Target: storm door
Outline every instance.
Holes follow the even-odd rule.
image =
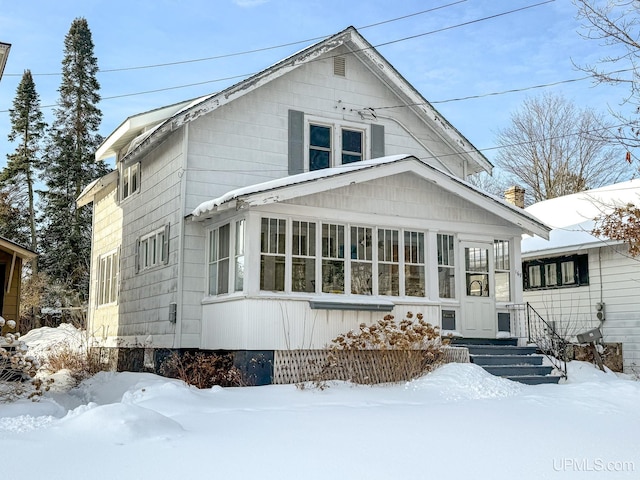
[[[481,243],[462,243],[462,257],[464,261],[464,288],[462,294],[462,333],[465,337],[488,338],[494,338],[496,333],[495,293],[492,291],[494,283],[493,276],[493,245]]]

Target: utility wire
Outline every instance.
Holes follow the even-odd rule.
[[[263,52],[301,44],[306,44],[327,38],[332,35],[325,35],[282,44],[255,49],[195,59],[191,59],[157,64],[106,69],[99,69],[98,73],[107,73],[155,68],[194,63],[214,60]],[[355,27],[359,30],[363,30],[391,23],[443,9],[468,1],[469,0],[459,0],[454,2],[394,18],[359,27]],[[32,73],[33,76],[52,76],[61,75],[61,71],[54,73]],[[6,76],[20,76],[23,74],[3,74]]]

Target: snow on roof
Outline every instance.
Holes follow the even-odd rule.
[[[535,253],[540,252],[547,254],[561,253],[570,249],[575,250],[603,243],[603,240],[590,234],[595,224],[594,219],[600,214],[609,212],[616,206],[640,203],[640,179],[636,179],[539,202],[524,209],[553,228],[548,241],[524,235],[521,248],[523,255],[531,256]],[[607,244],[620,243],[607,241]]]
[[[257,184],[239,188],[231,191],[221,196],[202,203],[192,212],[193,217],[198,217],[207,214],[223,204],[230,202],[240,197],[253,194],[290,186],[306,182],[313,181],[346,173],[365,169],[394,162],[411,157],[410,155],[394,155],[371,160],[353,163],[336,167],[312,171],[280,178]]]

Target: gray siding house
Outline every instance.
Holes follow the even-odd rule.
[[[78,200],[80,205],[92,204],[94,222],[88,331],[95,345],[114,348],[181,349],[272,352],[277,350],[322,348],[338,334],[377,320],[388,311],[401,318],[409,311],[422,313],[430,322],[469,337],[494,337],[499,334],[498,313],[508,313],[511,305],[522,301],[520,242],[522,233],[547,237],[548,228],[531,215],[464,182],[469,175],[491,171],[492,165],[416,91],[352,26],[220,92],[129,117],[104,141],[95,158],[116,157],[117,169],[88,186]]]
[[[640,180],[636,179],[542,202],[530,206],[526,209],[552,227],[549,240],[538,238],[525,238],[522,243],[523,272],[524,276],[524,298],[546,319],[551,322],[560,334],[575,341],[575,335],[596,328],[601,328],[604,343],[622,343],[623,365],[625,371],[637,372],[640,364],[640,259],[629,255],[628,246],[622,242],[593,236],[594,218],[600,214],[609,211],[616,205],[638,204],[640,200]]]

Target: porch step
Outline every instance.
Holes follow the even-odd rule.
[[[514,381],[530,385],[552,383],[558,383],[560,377],[551,374],[554,367],[543,365],[543,355],[537,354],[537,347],[516,347],[517,339],[463,339],[458,338],[452,343],[458,346],[465,346],[469,351],[471,362],[477,364],[493,375],[499,376]]]

